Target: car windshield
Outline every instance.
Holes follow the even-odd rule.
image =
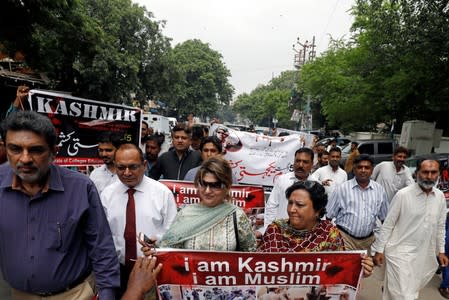
[[[407,159],[404,164],[408,167],[409,167],[411,173],[414,174],[416,167],[417,160],[415,159]]]

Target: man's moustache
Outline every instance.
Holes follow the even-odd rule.
[[[20,162],[16,164],[17,169],[18,168],[23,167],[29,167],[27,168],[31,167],[34,167],[33,163],[20,163]]]
[[[422,180],[421,183],[428,185],[435,185],[436,181],[426,180]]]

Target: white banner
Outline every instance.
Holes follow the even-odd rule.
[[[222,141],[224,156],[230,163],[234,174],[237,179],[238,183],[263,185],[266,186],[273,186],[277,177],[285,173],[292,171],[295,151],[302,147],[311,147],[313,141],[314,135],[301,132],[296,132],[287,136],[277,137],[266,136],[253,133],[235,130],[220,124],[212,124],[208,134],[217,136]]]

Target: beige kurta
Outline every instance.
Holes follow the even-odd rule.
[[[385,300],[417,299],[419,291],[430,281],[437,268],[436,254],[444,252],[445,227],[446,213],[446,205],[443,193],[435,188],[427,195],[416,183],[397,192],[392,201],[389,213],[381,229],[379,237],[374,244],[375,252],[384,252],[386,267],[383,298]]]

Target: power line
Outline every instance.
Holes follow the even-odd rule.
[[[323,41],[324,37],[325,36],[330,23],[332,20],[337,7],[340,1],[341,0],[336,0],[335,4],[333,8],[332,12],[329,17],[326,25],[323,32],[322,32],[319,43],[321,45]]]

